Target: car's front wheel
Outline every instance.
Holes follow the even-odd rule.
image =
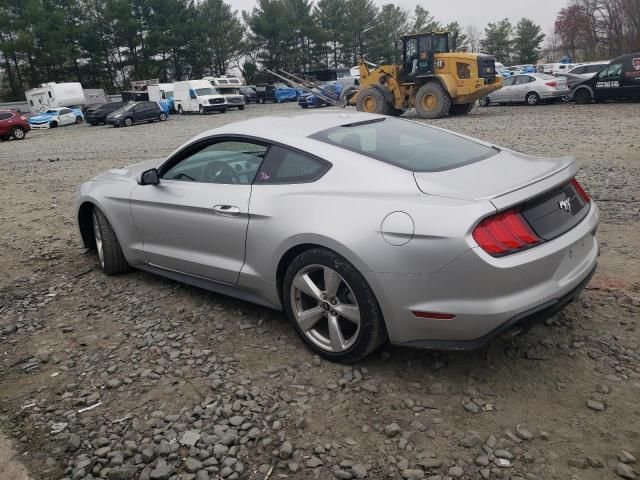
[[[26,133],[24,129],[20,127],[14,127],[11,132],[11,136],[15,139],[17,140],[21,140],[25,138]]]
[[[76,116],[75,122],[76,124],[80,124],[83,123],[83,118],[80,116]]]
[[[133,124],[133,120],[129,117],[126,117],[123,121],[123,123],[125,127],[129,127]]]
[[[325,249],[313,249],[302,253],[289,265],[283,282],[283,303],[287,314],[298,334],[309,348],[329,360],[348,363],[358,361],[369,354],[386,341],[387,337],[382,314],[375,296],[362,274],[348,261],[336,253]]]
[[[167,120],[167,114],[165,112],[161,112],[159,115],[159,120],[162,122]]]
[[[526,103],[531,106],[539,105],[540,101],[540,97],[537,93],[533,92],[529,92],[531,93],[528,93],[525,99]]]
[[[102,270],[108,275],[115,275],[128,271],[129,266],[125,258],[118,240],[112,227],[104,214],[96,207],[93,212],[92,217],[92,223],[96,249],[98,254]]]

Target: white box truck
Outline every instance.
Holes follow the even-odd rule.
[[[30,112],[34,115],[53,108],[60,107],[80,106],[86,103],[84,92],[81,84],[77,82],[63,83],[50,82],[26,91],[25,96],[28,103]]]
[[[209,80],[195,80],[179,81],[174,83],[174,100],[175,108],[179,114],[190,112],[196,112],[203,114],[213,111],[226,112],[228,106],[224,96],[219,93]]]
[[[228,108],[237,108],[240,110],[244,110],[245,106],[245,99],[240,90],[240,86],[242,86],[242,82],[239,78],[233,77],[204,77],[205,80],[209,80],[213,85],[225,98]]]

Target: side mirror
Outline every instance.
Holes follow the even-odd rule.
[[[158,185],[160,182],[158,170],[155,168],[143,172],[140,176],[138,182],[141,185]]]

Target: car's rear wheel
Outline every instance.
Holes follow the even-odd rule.
[[[123,123],[125,127],[129,127],[133,124],[133,120],[129,117],[126,117],[123,121]]]
[[[112,227],[104,214],[96,207],[93,212],[92,217],[92,223],[96,249],[99,257],[101,268],[107,275],[114,275],[123,273],[129,270],[129,266],[125,258],[118,240]]]
[[[540,102],[540,97],[537,93],[533,92],[531,92],[526,95],[525,100],[527,104],[527,105],[534,106],[539,104]]]
[[[287,314],[299,336],[310,349],[329,360],[348,363],[358,361],[373,351],[387,339],[382,313],[373,292],[360,272],[348,261],[334,252],[318,248],[304,252],[294,259],[287,269],[283,285],[283,302]]]
[[[15,139],[17,140],[21,140],[25,138],[26,133],[24,129],[20,127],[14,127],[11,132],[11,136]]]
[[[165,112],[161,112],[159,115],[159,120],[161,121],[165,121],[167,120],[167,116]]]
[[[184,112],[183,109],[182,105],[179,105],[178,107],[178,111],[179,115],[183,115]]]
[[[578,104],[587,104],[591,102],[592,98],[592,96],[590,92],[585,88],[581,88],[574,93],[574,101]]]
[[[486,96],[484,97],[482,97],[478,100],[479,106],[483,107],[487,107],[489,106],[491,102],[490,97]]]
[[[75,122],[76,124],[80,124],[83,123],[83,118],[80,116],[76,116]]]

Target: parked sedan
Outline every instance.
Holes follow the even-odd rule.
[[[111,102],[108,103],[97,105],[90,108],[85,112],[85,116],[87,123],[89,123],[93,126],[95,126],[102,123],[106,123],[106,119],[109,114],[124,107],[128,102]]]
[[[525,103],[529,105],[537,105],[544,101],[555,101],[567,98],[569,94],[569,90],[566,83],[566,78],[560,77],[557,78],[546,74],[522,74],[504,79],[502,88],[491,93],[491,95],[481,98],[479,102],[481,106],[488,106],[492,103],[506,104],[517,103]]]
[[[168,115],[157,102],[147,101],[133,102],[129,103],[120,109],[113,112],[107,115],[105,123],[116,127],[123,126],[128,127],[135,123],[161,121],[167,120]]]
[[[133,267],[284,311],[301,339],[315,352],[331,360],[350,362],[360,359],[387,341],[400,345],[447,349],[477,348],[501,332],[519,333],[561,309],[581,291],[594,271],[598,252],[596,237],[598,209],[576,180],[577,166],[572,158],[532,157],[417,122],[366,113],[330,112],[304,115],[255,118],[201,133],[163,160],[153,160],[106,172],[79,186],[75,212],[84,245],[97,252],[102,270],[109,275],[122,273]]]
[[[27,132],[31,130],[31,126],[28,122],[26,117],[22,115],[19,111],[9,110],[0,110],[0,140],[8,140],[12,138],[16,140],[21,140],[25,138]]]
[[[41,129],[56,128],[56,127],[82,123],[85,118],[80,107],[59,107],[57,108],[53,108],[34,116],[30,117],[28,121],[32,129]]]

